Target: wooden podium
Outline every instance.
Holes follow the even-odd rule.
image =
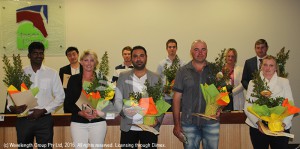
[[[222,113],[220,117],[220,132],[219,149],[251,149],[252,147],[249,134],[249,127],[245,123],[246,115],[242,112],[238,112],[234,113]],[[72,148],[72,140],[70,130],[70,124],[71,114],[53,114],[54,122],[54,148],[62,148],[67,149]],[[182,143],[173,135],[173,117],[171,112],[166,113],[164,118],[163,123],[160,129],[160,134],[158,138],[158,148],[165,149],[182,149],[183,147]],[[0,145],[17,144],[15,124],[16,119],[16,115],[8,114],[4,116],[4,121],[0,121]],[[120,118],[118,117],[113,120],[107,120],[107,131],[105,140],[105,144],[109,147],[103,147],[107,149],[121,148],[118,147],[120,140]],[[0,148],[5,148],[2,145]],[[8,148],[14,148],[13,146]]]

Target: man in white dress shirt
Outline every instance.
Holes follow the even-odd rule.
[[[28,57],[30,60],[30,65],[24,68],[24,72],[30,75],[30,79],[32,82],[31,88],[38,87],[39,91],[36,96],[38,105],[32,109],[29,110],[29,115],[25,117],[21,117],[16,119],[17,140],[18,144],[25,147],[33,148],[34,137],[36,138],[36,142],[38,146],[42,146],[46,148],[52,148],[53,140],[53,127],[54,123],[51,114],[54,111],[63,103],[65,95],[58,73],[55,70],[45,66],[42,64],[44,59],[44,45],[40,42],[32,42],[28,48]],[[27,105],[15,106],[10,98],[8,96],[8,104],[7,108],[13,113],[22,113],[27,107]]]
[[[181,61],[177,55],[177,41],[174,39],[169,39],[166,43],[166,50],[168,54],[166,58],[161,61],[160,62],[157,68],[157,72],[160,76],[162,78],[163,84],[164,86],[167,83],[166,78],[166,77],[163,72],[164,72],[164,68],[166,64],[168,68],[169,67],[170,67],[175,59],[177,57],[179,60],[179,65],[182,66],[184,65],[184,62],[182,60]],[[165,97],[165,101],[172,105],[172,94],[165,94],[164,99]],[[167,111],[172,111],[172,106],[171,108]]]

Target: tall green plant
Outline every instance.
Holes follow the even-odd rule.
[[[13,59],[13,63],[11,64],[9,59],[4,53],[3,58],[2,60],[4,64],[3,68],[5,73],[5,75],[3,81],[6,85],[7,87],[11,85],[13,85],[19,90],[21,89],[20,85],[24,82],[29,89],[32,84],[32,83],[30,80],[30,75],[25,74],[22,68],[22,63],[19,53],[18,55],[14,55],[14,53],[12,57]]]

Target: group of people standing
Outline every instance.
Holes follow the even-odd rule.
[[[16,123],[18,144],[28,144],[32,143],[35,136],[37,144],[44,144],[53,143],[53,121],[50,113],[64,103],[64,109],[65,113],[72,113],[70,126],[72,139],[76,148],[81,148],[76,144],[103,144],[105,137],[107,126],[104,118],[106,113],[97,111],[90,111],[82,110],[75,103],[80,97],[83,90],[88,87],[95,77],[95,71],[99,63],[98,58],[96,53],[90,50],[83,51],[79,59],[79,50],[75,47],[69,47],[65,52],[70,64],[59,69],[59,74],[54,70],[43,65],[44,53],[45,48],[43,44],[39,42],[32,42],[28,49],[28,56],[30,60],[30,65],[24,69],[25,73],[31,75],[32,87],[39,87],[40,91],[37,95],[38,106],[30,110],[30,114],[26,117],[18,118]],[[174,95],[165,94],[163,99],[172,105],[174,124],[173,134],[182,142],[185,149],[199,149],[201,141],[204,149],[217,149],[219,142],[219,132],[220,126],[219,121],[206,119],[191,115],[194,113],[204,113],[206,104],[203,95],[201,91],[200,84],[211,83],[209,80],[211,69],[207,60],[208,49],[205,41],[201,40],[196,40],[191,44],[190,52],[192,59],[189,63],[184,63],[180,58],[179,61],[180,67],[176,73],[175,82],[172,88]],[[163,73],[165,65],[170,66],[176,57],[178,58],[177,51],[177,43],[175,39],[171,39],[166,42],[166,49],[168,56],[160,62],[156,73],[146,68],[147,60],[148,56],[147,51],[143,46],[125,47],[122,51],[124,62],[115,68],[115,72],[111,81],[116,83],[114,105],[121,119],[120,127],[121,131],[120,145],[123,144],[122,148],[137,148],[137,144],[155,144],[158,140],[158,136],[130,124],[141,124],[143,116],[135,109],[124,107],[123,99],[129,99],[129,94],[133,92],[142,92],[146,80],[152,85],[156,84],[161,77],[164,85],[167,82]],[[270,89],[274,96],[288,97],[292,102],[293,99],[288,80],[277,76],[276,58],[267,55],[268,45],[264,39],[259,39],[255,44],[255,48],[256,56],[247,60],[243,68],[236,65],[238,53],[236,49],[232,48],[227,49],[225,53],[225,63],[224,68],[229,69],[230,84],[234,86],[232,90],[232,110],[243,110],[252,105],[244,99],[257,100],[251,96],[253,89],[252,74],[256,71],[260,71],[261,75],[270,85]],[[250,127],[250,133],[252,144],[255,149],[268,148],[269,144],[273,148],[287,148],[288,139],[285,137],[275,137],[264,135],[257,124],[258,119],[246,110],[244,110],[248,118],[246,122]],[[8,95],[7,100],[8,100],[7,109],[14,113],[21,113],[26,109],[26,105],[18,106],[14,106]],[[163,120],[163,115],[156,118],[155,123],[152,125],[158,132]],[[288,132],[291,126],[291,116],[284,120],[285,130]],[[68,82],[66,85],[64,73],[70,75]],[[221,112],[220,110],[211,116],[218,118]],[[247,90],[246,99],[244,96],[243,89]],[[155,145],[147,148],[156,148]]]

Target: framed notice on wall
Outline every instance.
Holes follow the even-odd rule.
[[[0,38],[0,54],[12,55],[13,54],[19,54],[23,56],[26,56],[28,52],[28,47],[31,42],[36,41],[42,42],[45,46],[46,49],[45,52],[47,56],[53,56],[64,55],[65,49],[65,36],[64,1],[44,0],[20,0],[16,1],[8,0],[0,0],[0,28],[1,33]]]

